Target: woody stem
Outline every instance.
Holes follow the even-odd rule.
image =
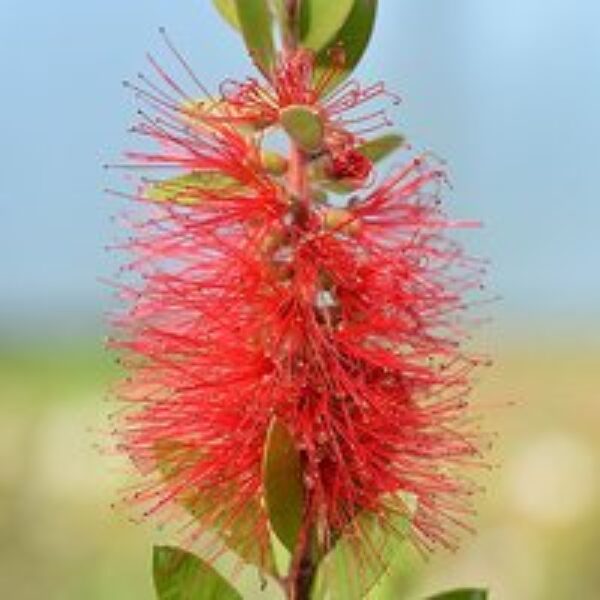
[[[297,46],[300,33],[299,29],[300,7],[300,0],[285,0],[283,31],[283,41],[286,51],[293,51]]]
[[[286,593],[288,600],[310,600],[317,565],[313,559],[311,550],[312,528],[309,523],[304,522],[296,548],[291,560],[291,564],[286,583]],[[306,154],[295,142],[291,141],[290,147],[288,183],[288,190],[291,197],[294,223],[297,230],[302,231],[306,225],[311,198],[310,193],[309,178],[307,165],[308,161]]]
[[[309,200],[309,187],[307,165],[307,159],[304,152],[292,141],[290,150],[288,187],[293,200],[302,206],[307,207]]]
[[[310,544],[308,542],[309,536],[306,535],[306,541],[300,545],[300,550],[295,557],[293,557],[292,564],[288,581],[288,586],[286,591],[288,600],[310,600],[317,566],[311,555]]]

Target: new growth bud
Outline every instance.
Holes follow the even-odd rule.
[[[318,111],[311,107],[298,105],[292,105],[283,109],[280,113],[280,122],[283,128],[293,141],[304,151],[310,153],[314,153],[320,150],[323,146],[325,130],[322,118]]]

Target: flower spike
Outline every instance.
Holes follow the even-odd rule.
[[[123,497],[146,517],[180,524],[184,543],[213,561],[228,550],[279,582],[289,599],[306,600],[341,583],[339,564],[346,567],[345,598],[361,598],[388,568],[395,542],[409,540],[422,552],[456,548],[462,532],[471,531],[473,494],[479,490],[468,473],[484,464],[485,440],[470,401],[473,374],[486,360],[463,349],[469,330],[467,315],[483,274],[482,263],[470,257],[452,234],[479,224],[451,219],[441,203],[447,180],[444,166],[431,155],[403,156],[385,178],[376,165],[404,144],[401,136],[385,132],[391,125],[385,104],[399,102],[383,83],[365,86],[353,79],[341,82],[357,50],[343,47],[359,13],[375,10],[373,0],[356,0],[353,9],[339,12],[347,23],[311,34],[303,29],[317,23],[292,2],[281,3],[282,47],[276,49],[270,31],[273,15],[265,1],[219,0],[218,6],[232,24],[240,27],[264,78],[227,79],[215,93],[209,92],[165,33],[161,32],[175,67],[173,71],[149,55],[150,73],[127,85],[141,106],[133,127],[137,147],[124,153],[124,165],[138,208],[125,219],[131,235],[122,247],[128,254],[125,277],[116,284],[124,304],[112,320],[115,332],[111,342],[129,375],[115,390],[122,406],[115,416],[118,448],[129,457],[139,478]],[[178,581],[191,580],[188,572],[177,572],[177,561],[234,598],[238,593],[190,555],[165,548],[157,549],[157,590],[169,590],[167,562]],[[280,574],[274,558],[273,538],[277,537],[289,552],[289,570]],[[328,38],[324,48],[305,48],[301,41]],[[250,15],[260,16],[262,31],[249,31]]]

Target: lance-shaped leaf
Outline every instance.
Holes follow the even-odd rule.
[[[301,528],[304,509],[304,493],[300,458],[293,438],[287,428],[279,420],[274,419],[268,432],[264,455],[263,476],[263,481],[266,505],[272,529],[284,546],[293,554],[295,550]]]
[[[242,600],[241,594],[210,566],[196,556],[179,548],[164,546],[156,546],[153,553],[153,572],[154,584],[158,600]]]
[[[300,23],[301,45],[318,53],[331,42],[345,24],[356,0],[304,0],[301,2]]]
[[[338,180],[324,180],[319,183],[325,191],[340,195],[349,194],[358,190],[363,186],[362,182],[358,182],[348,179],[342,179]]]
[[[390,513],[385,517],[366,511],[361,512],[352,519],[334,542],[333,546],[320,562],[313,591],[313,600],[362,600],[380,580],[392,563],[410,561],[410,544],[406,541],[410,535],[412,510],[407,501],[399,496],[387,500],[390,504]]]
[[[320,149],[323,143],[324,133],[324,125],[321,117],[315,110],[310,107],[299,105],[291,105],[282,110],[280,114],[280,121],[283,128],[294,141],[304,150],[308,152],[314,152]]]
[[[328,90],[331,90],[341,83],[356,67],[368,46],[376,18],[378,0],[355,0],[352,10],[345,23],[329,45],[318,54],[316,63],[315,76],[317,80],[326,72],[332,72],[332,62],[335,58],[336,50],[341,49],[344,56],[341,67],[335,67],[339,72],[329,81]]]
[[[405,143],[405,140],[403,136],[396,134],[387,134],[369,141],[361,145],[357,148],[360,153],[373,162],[378,162],[386,158]]]
[[[223,18],[233,27],[239,30],[240,26],[235,0],[213,0],[213,3]]]
[[[158,202],[171,202],[184,205],[193,205],[201,202],[203,193],[210,192],[231,193],[240,188],[239,183],[234,179],[218,172],[206,171],[190,173],[150,185],[146,192],[146,198]]]
[[[268,77],[274,62],[275,52],[272,27],[272,16],[268,0],[235,0],[239,21],[246,45],[257,67]]]
[[[465,588],[449,591],[432,596],[427,600],[487,600],[488,596],[488,590],[471,588]]]
[[[233,517],[226,511],[221,510],[222,502],[209,491],[201,494],[189,480],[189,472],[197,462],[202,460],[201,450],[191,450],[186,444],[170,440],[165,440],[155,445],[155,454],[158,466],[167,485],[179,490],[174,499],[183,507],[199,522],[216,533],[226,546],[247,562],[258,566],[273,574],[276,574],[275,562],[271,547],[262,548],[256,539],[256,525],[257,519],[264,509],[260,506],[259,499],[247,502],[243,508]],[[218,494],[224,494],[221,489]]]

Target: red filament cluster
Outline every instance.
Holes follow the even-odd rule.
[[[145,207],[131,223],[132,239],[126,246],[134,275],[119,285],[125,308],[115,319],[117,331],[112,343],[120,349],[130,376],[117,390],[126,407],[119,417],[119,443],[143,477],[130,499],[153,515],[178,504],[193,505],[195,533],[211,530],[246,536],[245,549],[265,554],[269,539],[268,521],[262,499],[262,470],[265,436],[274,416],[291,431],[302,460],[306,505],[304,525],[317,533],[319,545],[328,549],[361,513],[374,515],[381,529],[393,528],[399,517],[411,522],[411,537],[424,548],[455,546],[457,529],[468,527],[474,485],[464,471],[480,461],[480,435],[468,399],[472,371],[482,360],[460,350],[466,334],[463,313],[482,276],[482,263],[470,258],[448,234],[453,229],[472,225],[449,220],[440,204],[445,173],[429,155],[409,159],[375,187],[359,190],[349,203],[335,205],[316,201],[309,186],[304,197],[296,197],[284,177],[274,177],[264,170],[262,140],[239,128],[246,120],[258,128],[276,126],[280,109],[290,104],[311,105],[324,116],[326,150],[332,152],[334,175],[365,180],[373,166],[354,148],[365,132],[348,129],[374,122],[379,111],[358,120],[347,115],[384,91],[382,86],[363,88],[351,81],[330,98],[323,98],[323,84],[314,84],[311,56],[303,52],[283,59],[273,83],[252,81],[224,85],[221,96],[197,99],[153,62],[159,82],[145,78],[135,92],[145,106],[133,131],[149,143],[148,148],[127,153],[129,167],[144,169],[133,198]],[[209,177],[216,173],[228,180],[225,188],[175,179],[169,200],[157,201],[153,194],[165,175]]]

